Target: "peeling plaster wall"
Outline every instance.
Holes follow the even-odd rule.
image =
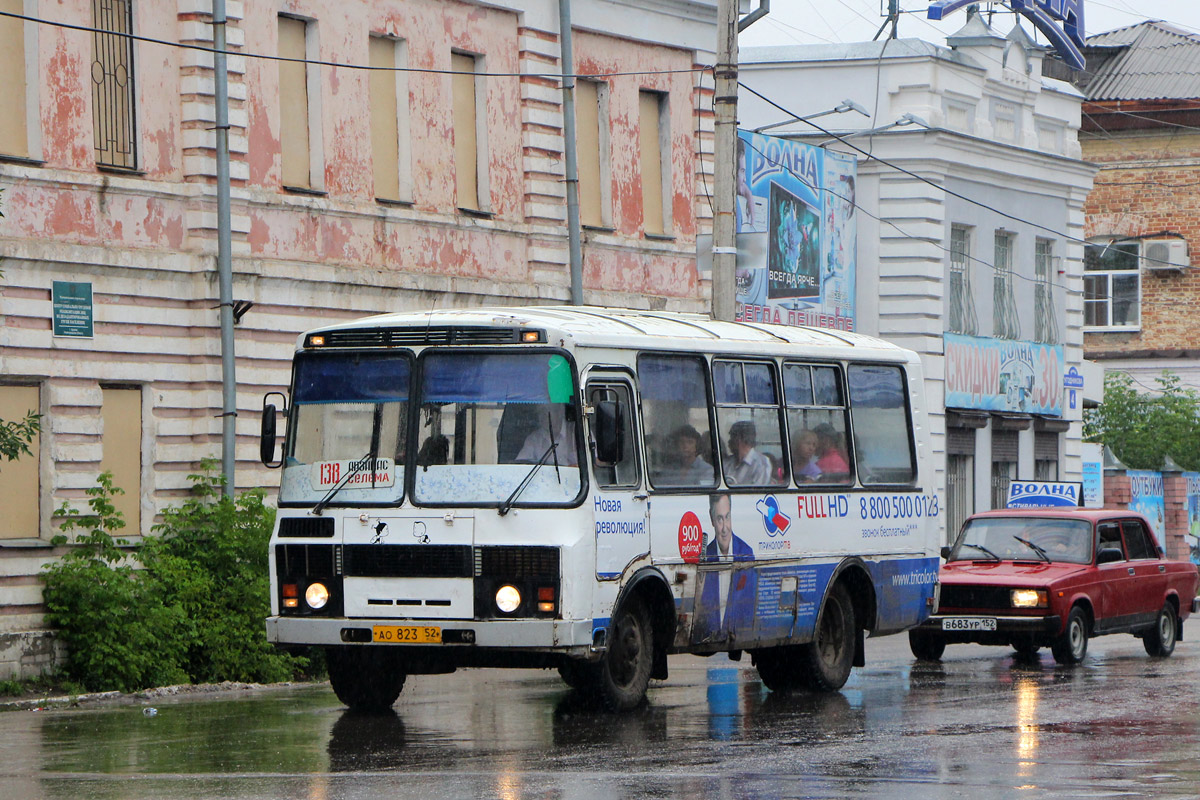
[[[237,327],[237,487],[273,487],[278,476],[257,462],[258,413],[264,392],[286,387],[296,335],[312,326],[389,310],[565,301],[569,295],[557,0],[470,2],[455,0],[227,0],[234,296],[256,304]],[[15,541],[0,527],[0,638],[38,643],[0,660],[16,674],[44,669],[45,642],[22,634],[43,627],[38,568],[61,553],[49,547],[53,510],[65,500],[81,507],[103,459],[102,385],[140,386],[143,399],[141,529],[128,535],[149,535],[163,508],[180,502],[199,459],[220,453],[221,371],[217,305],[214,92],[211,57],[202,52],[141,41],[134,44],[137,170],[101,170],[95,164],[91,84],[92,36],[88,32],[34,25],[37,101],[28,111],[34,159],[0,161],[0,382],[37,383],[44,424],[38,462],[39,498],[0,498],[0,503],[37,502],[42,536]],[[694,72],[614,77],[613,231],[585,231],[585,300],[599,304],[704,309],[709,288],[695,273],[695,234],[709,223],[703,184],[711,184],[711,78]],[[448,70],[452,49],[484,56],[484,78],[490,214],[469,216],[456,208],[449,75],[409,73],[412,203],[386,204],[375,201],[366,72],[319,66],[320,194],[302,194],[281,188],[278,63],[237,53],[276,53],[278,13],[315,19],[321,60],[365,64],[371,32],[406,39],[409,67]],[[575,48],[579,71],[689,70],[713,62],[716,0],[575,0]],[[636,149],[638,88],[669,93],[672,239],[643,237]],[[211,47],[210,0],[134,3],[134,31],[143,37]],[[52,336],[52,282],[83,281],[93,284],[95,337],[85,340]],[[89,0],[38,3],[40,16],[74,25],[92,20]]]

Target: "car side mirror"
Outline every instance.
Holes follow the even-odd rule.
[[[599,401],[594,403],[593,434],[595,445],[595,455],[597,463],[604,466],[612,466],[623,460],[625,439],[623,422],[622,403],[615,401]]]
[[[942,546],[940,549],[940,555],[943,560],[949,560],[949,557],[952,550],[951,546]]]
[[[277,411],[276,406],[267,400],[277,394],[283,401],[284,409],[286,413],[286,397],[280,392],[271,392],[264,396],[260,435],[260,459],[264,465],[270,468],[276,468],[282,465],[282,459],[275,461],[275,454],[277,435]]]
[[[1124,560],[1123,552],[1118,548],[1103,548],[1098,552],[1097,563],[1102,564],[1116,562]]]

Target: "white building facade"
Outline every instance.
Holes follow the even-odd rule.
[[[858,44],[746,49],[742,52],[741,81],[775,105],[743,90],[739,98],[739,127],[751,129],[810,114],[821,128],[847,138],[843,143],[801,121],[769,131],[857,156],[857,276],[855,329],[915,349],[925,361],[932,447],[939,463],[947,538],[952,538],[966,514],[1003,505],[1011,479],[1081,481],[1081,423],[1084,394],[1100,396],[1103,381],[1082,360],[1083,302],[1082,298],[1083,208],[1095,168],[1081,161],[1077,137],[1082,96],[1068,84],[1041,77],[1042,51],[1019,27],[1003,37],[974,15],[943,47],[913,39]],[[868,113],[822,114],[849,99]]]

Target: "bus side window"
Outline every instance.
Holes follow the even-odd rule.
[[[783,371],[792,471],[798,484],[821,484],[844,485],[854,482],[848,451],[846,415],[840,371],[836,366],[786,363]]]
[[[707,382],[703,358],[691,356],[643,355],[637,360],[647,468],[650,482],[655,488],[713,488],[716,483]]]
[[[782,485],[787,482],[788,470],[782,442],[780,411],[774,364],[765,362],[713,360],[714,393],[717,407],[725,480],[730,487]]]
[[[861,481],[864,485],[911,483],[915,478],[915,460],[911,442],[905,377],[902,369],[895,366],[851,364],[847,373],[855,442],[855,456]]]
[[[633,405],[628,386],[622,383],[589,383],[587,393],[589,405],[597,402],[614,400],[619,403],[625,444],[621,460],[614,464],[601,464],[596,459],[596,450],[592,439],[591,451],[593,474],[598,485],[605,488],[616,487],[635,487],[640,483],[639,478],[636,451],[636,427],[633,414]]]

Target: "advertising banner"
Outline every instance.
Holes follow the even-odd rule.
[[[855,199],[856,159],[790,140],[739,130],[737,173],[737,320],[854,330],[856,237]]]
[[[1049,416],[1062,416],[1063,346],[1031,342],[985,338],[946,333],[944,339],[946,386],[945,407],[1041,414]]]
[[[1165,529],[1165,503],[1164,482],[1162,474],[1156,471],[1130,470],[1127,473],[1131,483],[1131,501],[1129,505],[1130,510],[1141,514],[1148,518],[1153,527],[1156,538],[1160,543],[1164,541]]]
[[[1009,484],[1009,494],[1006,505],[1007,508],[1070,508],[1082,505],[1082,483],[1076,482],[1014,481]]]
[[[1104,503],[1103,476],[1103,462],[1102,445],[1094,443],[1082,443],[1081,447],[1084,506],[1090,508],[1102,508]]]
[[[1192,472],[1182,474],[1186,480],[1187,502],[1187,540],[1192,563],[1200,564],[1200,473]]]

